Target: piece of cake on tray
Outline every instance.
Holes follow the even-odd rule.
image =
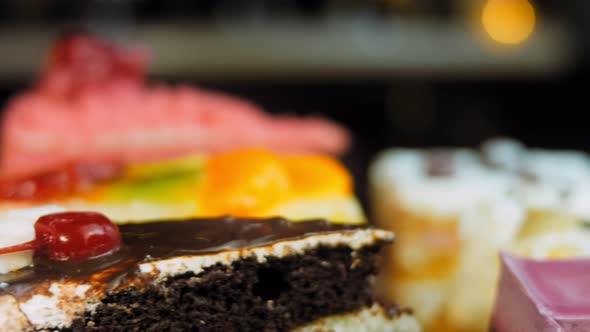
[[[371,167],[371,200],[376,222],[381,227],[394,230],[399,237],[394,250],[389,250],[383,271],[378,280],[379,290],[390,299],[394,298],[406,301],[416,308],[416,314],[427,331],[477,331],[489,325],[488,318],[491,311],[497,266],[495,259],[498,248],[509,245],[517,233],[524,218],[524,211],[512,193],[513,182],[510,174],[487,170],[481,166],[475,153],[470,151],[448,149],[427,151],[415,150],[396,150],[382,154]]]
[[[0,220],[2,227],[11,229],[13,234],[9,238],[0,233],[0,332],[51,331],[321,331],[415,332],[421,330],[410,311],[394,305],[383,305],[376,301],[371,285],[378,265],[378,250],[393,240],[393,234],[383,230],[334,225],[321,220],[292,223],[282,218],[262,219],[244,219],[229,217],[164,221],[116,226],[101,214],[90,212],[63,212],[60,207],[50,206],[32,209],[14,210]]]
[[[589,255],[590,232],[582,225],[588,218],[586,199],[590,182],[590,162],[587,156],[580,152],[527,149],[516,141],[503,139],[488,142],[479,150],[453,149],[393,149],[382,153],[371,166],[370,173],[372,210],[377,226],[395,231],[399,239],[395,249],[390,251],[382,273],[378,278],[378,289],[391,298],[395,298],[416,308],[416,314],[427,331],[488,331],[499,268],[498,253],[502,250],[529,257],[556,259]]]
[[[330,121],[317,117],[271,116],[255,104],[237,97],[186,85],[180,86],[146,83],[146,53],[119,47],[86,35],[69,35],[57,41],[50,53],[48,62],[33,86],[10,100],[3,113],[0,171],[5,174],[27,175],[61,166],[69,162],[81,160],[92,161],[110,160],[128,162],[160,160],[195,153],[208,154],[248,148],[263,148],[282,153],[340,155],[348,149],[351,137],[346,129]]]
[[[33,87],[14,97],[8,104],[4,113],[0,162],[0,209],[57,203],[73,209],[101,211],[116,221],[132,221],[232,214],[242,216],[284,216],[291,219],[324,218],[345,223],[362,223],[366,219],[353,193],[351,175],[335,157],[347,150],[350,138],[347,130],[332,122],[322,119],[267,115],[261,108],[240,98],[188,86],[176,87],[145,83],[146,59],[145,52],[121,48],[87,35],[70,35],[59,40],[50,53],[49,60]]]
[[[590,289],[588,281],[590,277],[590,262],[586,259],[546,260],[525,259],[505,254],[502,257],[502,269],[494,313],[492,327],[495,332],[578,332],[590,330]]]

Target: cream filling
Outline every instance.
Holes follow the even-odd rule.
[[[388,317],[384,310],[381,306],[374,304],[373,306],[365,308],[355,313],[329,316],[318,320],[294,330],[294,332],[356,332],[360,331],[367,332],[420,332],[421,329],[416,319],[412,316],[407,314],[403,314],[393,317]]]
[[[229,265],[235,261],[248,257],[255,257],[259,263],[265,262],[267,257],[283,257],[296,254],[303,254],[307,251],[320,246],[328,246],[333,247],[341,245],[345,245],[355,250],[371,245],[378,241],[393,241],[393,233],[381,230],[362,229],[351,232],[339,233],[333,233],[310,236],[302,239],[278,242],[266,246],[227,251],[211,255],[184,256],[167,259],[153,261],[139,265],[141,273],[155,273],[158,278],[163,278],[184,273],[189,271],[197,274],[204,271],[208,267],[218,264]]]

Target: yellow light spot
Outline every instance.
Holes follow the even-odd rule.
[[[532,34],[535,24],[535,12],[533,6],[526,0],[488,0],[483,8],[482,17],[482,23],[485,30],[491,38],[497,42],[505,44],[519,44],[523,42]]]

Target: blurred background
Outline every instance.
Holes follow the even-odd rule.
[[[582,0],[559,1],[541,0],[231,0],[142,0],[130,1],[102,0],[88,1],[0,0],[0,105],[5,105],[8,98],[31,82],[46,56],[46,51],[56,37],[67,31],[88,30],[123,43],[142,45],[151,50],[150,78],[170,82],[188,82],[241,95],[260,104],[272,113],[322,114],[343,123],[355,133],[355,144],[346,161],[355,173],[358,191],[364,200],[367,165],[377,151],[390,146],[475,146],[491,136],[503,135],[515,137],[532,146],[589,150],[587,131],[586,91],[589,87],[590,2]]]

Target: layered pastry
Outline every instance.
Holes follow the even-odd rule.
[[[482,158],[490,167],[509,171],[519,176],[522,199],[528,210],[538,215],[555,212],[584,221],[590,219],[590,210],[584,202],[590,197],[590,157],[585,153],[577,151],[559,150],[527,149],[517,141],[506,139],[495,139],[485,143],[482,150]]]
[[[437,151],[397,150],[383,154],[371,167],[371,199],[375,220],[379,226],[394,230],[398,236],[395,250],[389,250],[383,272],[378,281],[380,291],[390,299],[394,298],[411,303],[427,331],[483,331],[489,324],[498,265],[495,258],[499,248],[509,245],[523,222],[525,212],[512,192],[513,181],[509,174],[482,169],[475,152],[460,150]]]
[[[283,216],[296,220],[312,218],[324,218],[343,223],[364,223],[365,219],[361,208],[353,193],[352,179],[347,169],[334,158],[316,155],[294,155],[282,156],[263,149],[249,149],[205,156],[195,155],[155,162],[124,164],[108,162],[86,162],[70,163],[59,168],[28,176],[0,176],[0,208],[28,207],[53,203],[62,205],[71,209],[99,211],[118,221],[131,221],[225,215],[252,216]]]
[[[377,264],[377,251],[392,240],[394,234],[382,230],[334,225],[321,220],[291,223],[283,219],[240,219],[229,217],[209,219],[191,219],[116,226],[101,214],[90,212],[60,212],[58,207],[45,207],[34,210],[12,211],[13,217],[21,217],[18,221],[2,218],[1,222],[25,235],[18,239],[1,236],[0,263],[5,269],[0,276],[0,330],[9,332],[39,330],[64,331],[173,331],[374,331],[411,332],[420,330],[409,310],[396,306],[386,306],[378,303],[371,288]],[[5,264],[7,259],[11,259],[22,264]],[[54,211],[35,219],[38,214]]]
[[[501,248],[519,255],[554,259],[588,255],[589,231],[581,226],[586,214],[586,188],[590,182],[590,163],[584,153],[528,149],[518,142],[506,139],[487,142],[481,151],[460,149],[422,150],[399,149],[384,152],[373,164],[370,173],[372,207],[379,227],[394,230],[399,237],[396,250],[391,250],[383,273],[378,277],[380,289],[391,298],[396,298],[415,307],[417,316],[429,331],[487,331],[492,310],[495,289],[499,268],[498,253]]]
[[[0,171],[5,174],[27,175],[57,167],[77,160],[96,161],[113,160],[119,162],[151,161],[197,153],[206,154],[246,148],[259,147],[282,153],[339,155],[347,150],[350,140],[348,131],[333,122],[317,117],[270,116],[257,105],[240,98],[185,85],[149,84],[145,82],[147,51],[120,48],[87,35],[70,35],[59,40],[49,54],[49,60],[32,88],[19,94],[9,101],[3,113],[0,165]]]
[[[503,254],[502,259],[502,270],[493,319],[493,327],[495,332],[534,332],[538,331],[557,332],[573,332],[590,330],[590,289],[588,281],[590,277],[590,262],[586,259],[573,259],[556,261],[544,260],[525,259]]]

